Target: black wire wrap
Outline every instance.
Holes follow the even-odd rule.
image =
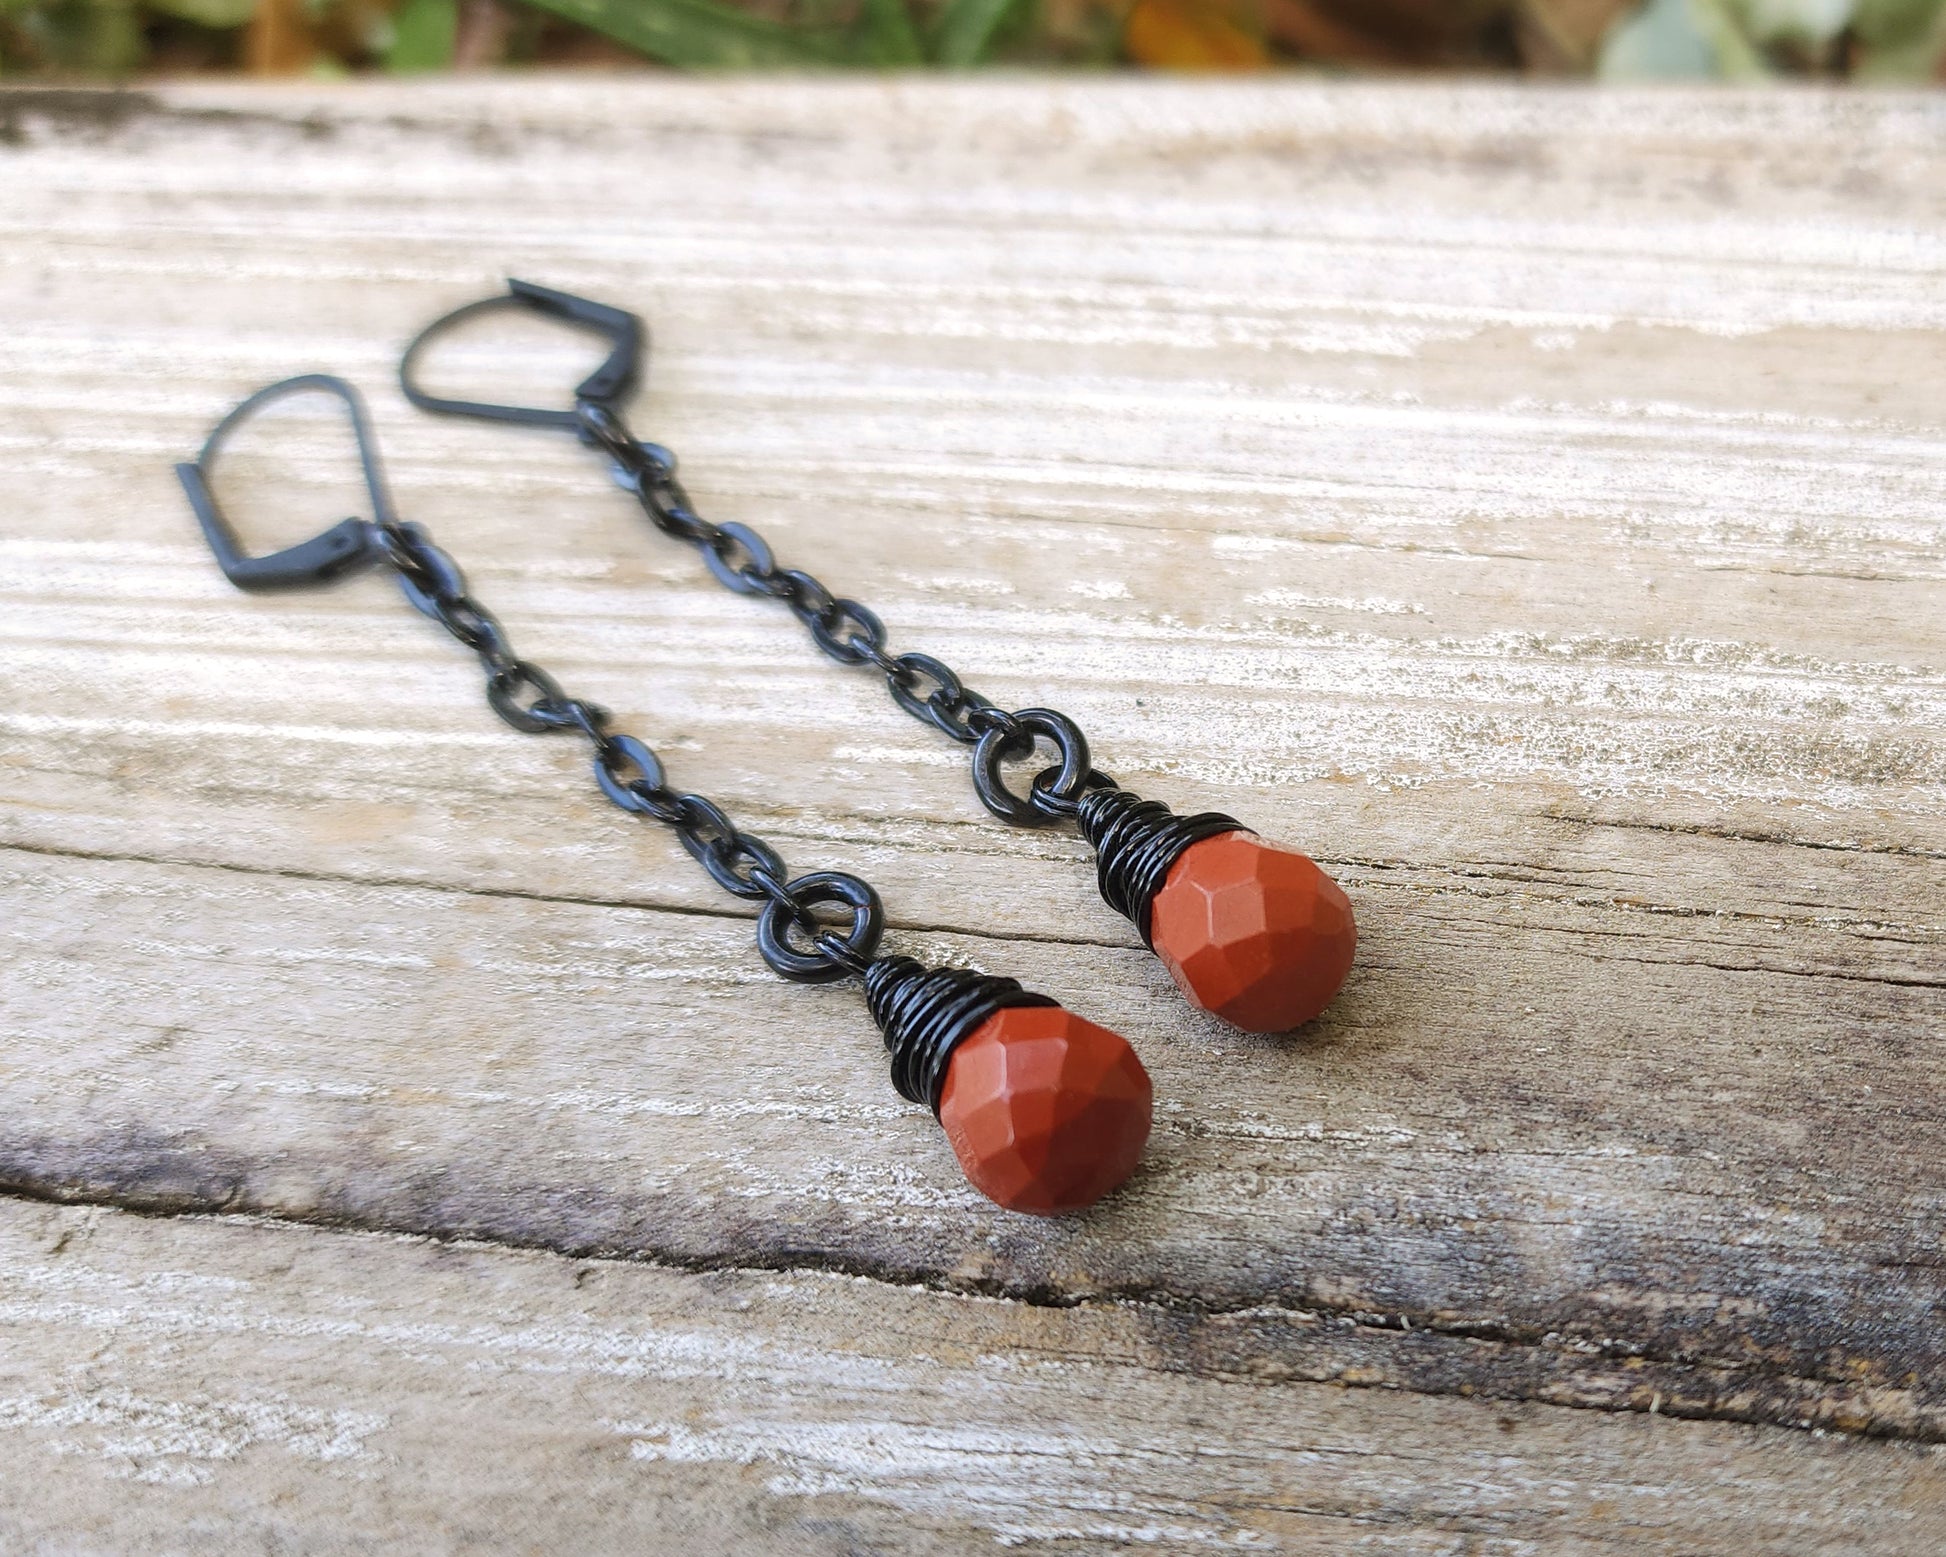
[[[1246,830],[1244,824],[1226,814],[1209,811],[1180,817],[1161,802],[1144,799],[1126,790],[1102,789],[1089,792],[1079,800],[1075,818],[1082,833],[1096,850],[1099,889],[1106,903],[1133,922],[1146,945],[1153,949],[1150,922],[1152,903],[1176,861],[1193,844],[1226,832]]]
[[[875,959],[863,974],[868,1009],[883,1033],[894,1087],[907,1100],[926,1104],[937,1117],[949,1060],[955,1047],[995,1013],[1007,1008],[1056,1006],[1059,1002],[1025,989],[1016,979],[960,968],[928,968],[907,956],[889,955]]]

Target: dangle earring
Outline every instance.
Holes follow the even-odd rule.
[[[420,525],[396,519],[386,493],[366,412],[353,387],[336,377],[312,374],[274,384],[243,401],[216,426],[196,461],[176,471],[218,563],[232,583],[246,590],[306,589],[372,565],[394,569],[406,600],[476,654],[486,672],[486,700],[503,721],[523,733],[577,733],[593,746],[595,780],[605,797],[625,811],[666,824],[719,887],[760,907],[757,946],[768,966],[788,980],[820,984],[857,976],[889,1053],[893,1085],[903,1097],[933,1109],[971,1183],[1005,1208],[1045,1214],[1085,1208],[1125,1180],[1137,1164],[1151,1128],[1152,1083],[1125,1040],[1008,979],[961,968],[929,968],[908,957],[877,952],[885,919],[877,892],[858,876],[825,870],[793,878],[773,847],[739,828],[714,801],[669,787],[658,755],[633,735],[609,732],[607,711],[566,693],[546,671],[515,654],[500,622],[469,594],[458,567]],[[247,556],[213,499],[208,474],[223,442],[241,422],[273,400],[310,390],[335,395],[348,407],[374,517],[348,518],[306,542],[269,556]],[[812,911],[822,905],[849,912],[842,930],[821,923]]]
[[[408,347],[400,368],[401,386],[412,403],[427,411],[567,429],[611,459],[618,482],[635,494],[656,529],[697,546],[710,572],[731,591],[782,601],[805,624],[818,648],[840,664],[877,668],[901,709],[972,749],[973,784],[981,801],[996,817],[1018,826],[1042,826],[1071,819],[1096,851],[1099,889],[1109,905],[1130,919],[1190,1002],[1249,1032],[1282,1032],[1322,1013],[1349,973],[1357,941],[1351,906],[1342,889],[1306,855],[1272,847],[1235,818],[1213,811],[1180,817],[1160,802],[1140,798],[1092,766],[1088,742],[1073,720],[1048,707],[1005,711],[969,688],[940,659],[921,653],[890,654],[881,619],[856,600],[835,596],[807,572],[779,567],[764,538],[742,523],[713,524],[695,513],[675,476],[676,460],[666,448],[634,438],[615,407],[633,390],[646,344],[642,322],[625,311],[523,282],[509,281],[509,293],[465,305],[429,325]],[[611,346],[607,361],[577,388],[572,410],[538,409],[438,398],[418,387],[417,369],[427,345],[463,321],[501,308],[524,310],[594,332]],[[1006,786],[1001,764],[1030,758],[1042,739],[1051,744],[1059,760],[1036,775],[1024,796]]]

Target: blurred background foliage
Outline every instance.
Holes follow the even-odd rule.
[[[653,64],[692,69],[806,67],[1139,66],[1175,70],[1247,71],[1299,66],[1345,71],[1487,70],[1625,80],[1703,78],[1745,81],[1797,76],[1919,83],[1946,79],[1946,0],[0,0],[0,75],[81,78],[223,70],[320,76],[366,71],[413,73],[532,64]]]

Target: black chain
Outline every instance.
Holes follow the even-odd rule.
[[[715,801],[668,787],[660,758],[636,736],[608,732],[609,711],[587,700],[569,696],[548,672],[516,655],[500,621],[468,593],[462,571],[419,524],[381,519],[373,528],[409,602],[477,654],[486,673],[488,703],[509,726],[527,733],[577,731],[593,745],[595,778],[603,794],[619,808],[666,824],[718,885],[739,898],[765,903],[758,924],[759,947],[770,967],[786,977],[805,982],[826,982],[862,972],[870,965],[883,929],[883,912],[875,891],[858,877],[823,871],[792,880],[781,856],[769,844],[741,830]],[[832,903],[851,910],[851,926],[841,935],[815,917],[813,907]],[[808,951],[794,942],[793,931],[810,942]]]
[[[956,741],[973,747],[974,783],[981,800],[996,815],[1016,825],[1036,826],[1074,817],[1082,799],[1089,791],[1115,788],[1113,779],[1091,767],[1086,738],[1073,721],[1051,709],[1029,709],[1008,713],[971,688],[943,661],[922,653],[889,654],[883,621],[863,603],[833,594],[808,571],[778,568],[772,549],[759,533],[740,523],[716,525],[696,513],[676,476],[676,459],[666,447],[636,439],[618,415],[606,405],[583,399],[576,406],[582,436],[613,459],[618,480],[636,495],[648,519],[664,533],[697,546],[713,576],[733,592],[779,599],[805,624],[819,649],[842,665],[874,667],[885,677],[889,693],[901,709]],[[1002,763],[1030,758],[1040,737],[1053,742],[1061,760],[1036,775],[1025,798],[1008,789],[1001,774]]]

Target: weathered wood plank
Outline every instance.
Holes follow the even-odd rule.
[[[1938,104],[1915,99],[1623,99],[1461,92],[694,84],[569,83],[284,94],[185,86],[153,98],[5,97],[1,379],[15,527],[1,552],[0,820],[10,952],[0,1065],[6,1181],[31,1193],[270,1213],[712,1264],[819,1266],[1046,1299],[1121,1292],[1196,1314],[1269,1306],[1415,1326],[1377,1373],[1400,1386],[1934,1437],[1946,1428],[1940,1288],[1946,713],[1946,500],[1935,344],[1946,250]],[[900,940],[1016,972],[1130,1034],[1159,1080],[1163,1128],[1143,1179],[1093,1218],[1049,1227],[991,1213],[959,1185],[935,1132],[887,1091],[855,996],[776,986],[735,915],[672,845],[591,799],[578,757],[494,726],[466,663],[374,581],[275,602],[234,596],[193,543],[167,468],[243,390],[307,366],[349,372],[373,387],[402,505],[447,540],[526,649],[668,751],[680,782],[723,796],[804,866],[860,867],[885,889]],[[1289,1042],[1243,1041],[1193,1017],[1090,889],[1078,845],[1001,833],[970,800],[958,754],[813,657],[794,626],[722,595],[567,443],[414,418],[385,387],[399,341],[439,308],[492,286],[499,265],[635,305],[658,331],[642,427],[674,445],[707,512],[748,521],[1004,702],[1054,701],[1084,720],[1111,770],[1174,801],[1230,808],[1327,859],[1357,898],[1364,960],[1334,1014]],[[294,535],[341,500],[335,441],[300,421],[256,468],[257,532]],[[482,371],[542,371],[547,357],[513,336],[473,354]],[[1273,1325],[1260,1367],[1330,1377]]]
[[[210,1218],[152,1219],[0,1202],[0,1536],[11,1549],[131,1549],[165,1530],[210,1551],[334,1552],[365,1545],[600,1552],[668,1549],[686,1531],[711,1550],[792,1552],[1082,1550],[1345,1552],[1932,1553],[1946,1535],[1946,1451],[1644,1416],[1623,1417],[1296,1382],[1251,1367],[1252,1332],[1290,1328],[1320,1355],[1376,1356],[1402,1338],[1268,1314],[1204,1324],[1140,1304],[1045,1309],[804,1272],[707,1274]]]
[[[784,987],[749,958],[747,926],[720,918],[209,870],[17,856],[3,878],[16,911],[0,1079],[18,1112],[0,1172],[20,1187],[176,1210],[211,1206],[714,1264],[812,1264],[1052,1299],[1103,1291],[1228,1310],[1275,1302],[1538,1345],[1562,1395],[1768,1420],[1815,1420],[1932,1437],[1942,1425],[1925,1187],[1932,1119],[1907,1106],[1852,1142],[1824,1139],[1814,1166],[1790,1155],[1807,1125],[1834,1130],[1866,1088],[1897,1088],[1909,988],[1842,980],[1846,1022],[1888,1037],[1831,1057],[1852,1095],[1793,1120],[1769,1114],[1764,1057],[1712,1038],[1759,1005],[1812,1069],[1828,980],[1745,971],[1699,983],[1696,964],[1631,952],[1627,977],[1637,1055],[1610,1053],[1577,964],[1530,915],[1430,929],[1421,910],[1411,952],[1362,972],[1344,1013],[1302,1046],[1244,1042],[1187,1028],[1144,1047],[1162,1097],[1160,1135],[1138,1183],[1092,1217],[1051,1223],[999,1213],[959,1180],[931,1119],[886,1091],[876,1038],[848,990]],[[1135,950],[1020,941],[1006,965],[1121,1027],[1153,1035],[1162,986]],[[1547,1043],[1524,1039],[1518,1076],[1503,1075],[1504,987],[1541,988],[1531,997]],[[1642,1357],[1701,1365],[1687,1387],[1626,1373]],[[947,955],[993,958],[994,945],[933,932],[921,944]],[[1502,1356],[1479,1360],[1476,1388],[1510,1390]],[[1662,1074],[1683,1048],[1702,1082]],[[1587,1370],[1588,1348],[1623,1368]]]

